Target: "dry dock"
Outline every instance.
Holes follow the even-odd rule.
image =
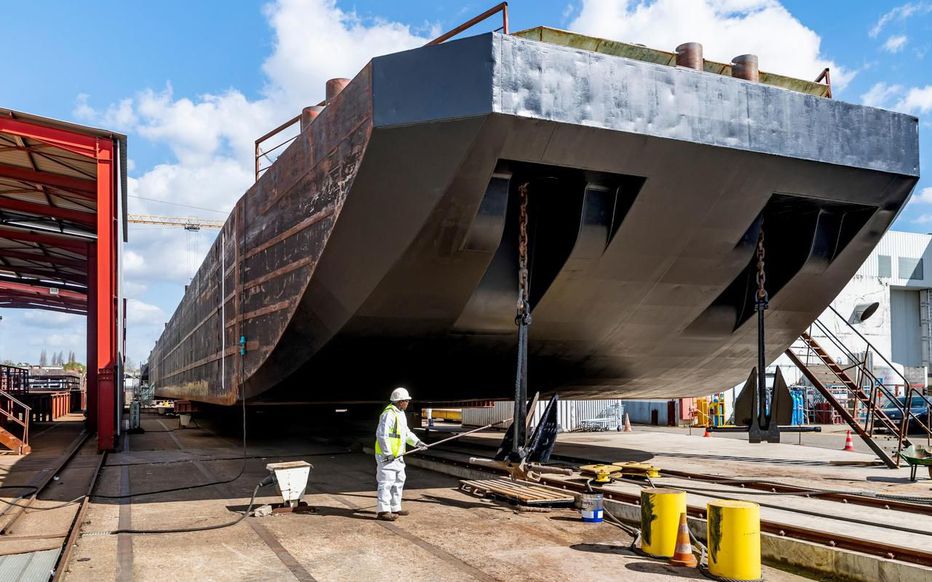
[[[63,580],[164,580],[168,578],[218,580],[563,580],[579,577],[661,580],[703,577],[695,570],[682,570],[631,552],[632,537],[612,524],[584,524],[574,508],[554,508],[544,513],[518,511],[507,503],[474,497],[460,490],[453,463],[434,471],[414,465],[437,464],[436,458],[463,459],[454,448],[410,464],[405,499],[410,515],[390,524],[375,520],[374,463],[369,455],[292,429],[288,434],[266,430],[250,435],[245,464],[237,434],[202,421],[202,427],[179,429],[177,417],[144,415],[145,434],[124,435],[124,451],[107,456],[97,479],[94,497],[84,510],[58,573]],[[867,456],[792,445],[752,445],[731,439],[643,432],[627,433],[561,434],[556,454],[560,459],[641,460],[672,470],[733,477],[742,476],[837,489],[891,491],[906,495],[929,496],[930,481],[909,484],[899,470],[832,465],[832,461],[866,460]],[[869,539],[873,535],[929,552],[929,537],[896,531],[895,526],[930,530],[930,517],[795,496],[763,499],[745,490],[683,478],[660,477],[656,484],[709,490],[689,493],[689,507],[700,507],[717,492],[762,503],[762,518],[830,530],[839,518],[875,520],[874,526],[847,523],[848,533]],[[205,531],[183,531],[228,523],[239,518],[269,462],[301,459],[313,464],[306,500],[315,511],[246,518],[234,525]],[[0,534],[1,549],[25,542],[12,534],[43,536],[44,543],[14,551],[55,550],[69,532],[68,525],[81,505],[71,504],[55,520],[39,519],[44,512],[29,508],[20,522],[24,527]],[[860,579],[910,580],[930,572],[914,565],[863,555],[861,572],[849,572],[851,580],[892,563],[881,577]],[[78,498],[100,456],[78,451],[59,479],[75,490],[54,499]],[[50,471],[37,465],[53,465],[63,455],[43,451],[39,443],[37,452],[13,464],[6,476],[24,482]],[[785,564],[764,568],[768,581],[803,580],[805,572]],[[812,561],[847,552],[795,541],[795,555],[808,548]],[[66,452],[78,432],[64,426],[50,445]],[[828,513],[829,504],[842,507],[831,520],[791,512],[794,507]],[[625,482],[609,486],[620,495],[637,493],[640,484]],[[501,434],[490,433],[458,447],[485,447]],[[274,487],[261,490],[256,505],[277,501]],[[178,529],[177,533],[111,533],[119,529],[146,530]],[[625,517],[626,503],[609,501],[607,507]],[[765,557],[775,551],[764,534]],[[764,504],[784,504],[787,509],[773,510]],[[146,491],[178,489],[149,496]],[[691,527],[697,531],[699,516],[693,516]],[[32,529],[45,522],[47,533]]]

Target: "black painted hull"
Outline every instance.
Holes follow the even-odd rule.
[[[905,203],[919,175],[915,118],[712,75],[556,47],[500,35],[487,35],[374,60],[242,199],[150,358],[150,378],[161,395],[232,405],[241,394],[261,401],[380,402],[394,385],[405,384],[422,401],[506,398],[512,393],[516,337],[516,190],[527,182],[531,200],[531,274],[530,388],[575,397],[666,397],[708,394],[740,383],[756,360],[756,329],[751,301],[752,253],[760,227],[766,234],[771,303],[767,315],[768,357],[779,355],[847,283]],[[238,356],[238,338],[246,337],[247,355]]]

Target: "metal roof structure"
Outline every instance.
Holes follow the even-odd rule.
[[[28,308],[87,315],[87,427],[98,433],[98,450],[114,450],[119,435],[118,416],[122,408],[120,404],[126,304],[120,290],[121,240],[126,241],[126,137],[113,132],[0,108],[0,308]]]
[[[92,143],[80,145],[65,135],[75,133],[94,138],[103,138],[117,142],[121,162],[125,161],[126,137],[120,134],[0,108],[0,308],[36,308],[67,312],[86,313],[88,275],[87,268],[89,243],[96,242],[97,210],[97,158]],[[125,221],[126,172],[120,172],[121,203],[119,220]]]

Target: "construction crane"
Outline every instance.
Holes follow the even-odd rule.
[[[224,226],[224,221],[190,217],[179,217],[152,215],[133,214],[129,214],[127,219],[129,223],[179,227],[191,232],[199,232],[202,228],[211,229],[220,229]]]

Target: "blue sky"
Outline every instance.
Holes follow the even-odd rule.
[[[108,0],[89,3],[38,1],[4,3],[0,31],[8,48],[0,106],[117,130],[129,134],[131,212],[221,219],[250,184],[251,140],[321,98],[326,78],[352,75],[372,56],[410,48],[486,9],[495,2],[407,1],[403,2],[310,0],[120,2]],[[836,98],[910,113],[919,117],[923,169],[932,168],[932,1],[890,2],[739,0],[596,0],[510,1],[512,29],[547,25],[669,50],[681,42],[697,40],[705,45],[707,58],[725,61],[740,53],[759,53],[761,69],[811,79],[825,66],[832,67]],[[126,251],[125,288],[130,301],[127,350],[132,360],[143,360],[181,297],[184,285],[212,241],[213,233],[189,234],[182,230],[132,226]],[[0,359],[36,361],[41,350],[84,353],[84,318],[53,313],[0,310]],[[932,179],[924,178],[893,228],[921,232],[932,231]],[[498,21],[476,28],[477,33],[497,27]]]

